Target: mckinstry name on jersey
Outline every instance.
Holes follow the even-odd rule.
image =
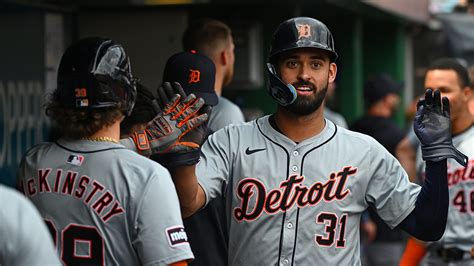
[[[90,177],[86,175],[79,175],[78,172],[69,170],[45,168],[47,169],[37,169],[37,175],[24,180],[20,180],[20,188],[27,197],[33,197],[39,193],[53,193],[70,196],[83,201],[84,204],[88,205],[100,216],[101,220],[105,223],[115,216],[122,214],[124,211],[120,203],[111,192],[111,191],[93,177]],[[113,206],[105,213],[104,209],[110,206]],[[92,200],[94,196],[96,196],[96,200]]]

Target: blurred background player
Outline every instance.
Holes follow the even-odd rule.
[[[244,115],[238,106],[226,98],[222,96],[223,87],[229,85],[233,79],[235,58],[234,49],[235,47],[230,27],[221,21],[210,19],[201,19],[190,23],[188,27],[184,32],[182,41],[184,50],[189,51],[194,50],[210,58],[213,62],[215,66],[215,83],[214,88],[215,92],[218,96],[218,103],[214,106],[208,122],[209,129],[214,132],[230,124],[237,124],[245,121]]]
[[[439,89],[444,97],[448,97],[450,102],[452,127],[453,143],[458,150],[466,154],[469,158],[468,166],[464,168],[454,160],[448,159],[448,167],[449,209],[445,234],[439,241],[427,243],[427,253],[422,265],[474,265],[474,179],[474,120],[469,110],[469,104],[473,96],[473,90],[470,85],[468,71],[454,58],[442,58],[435,61],[429,66],[425,75],[424,86],[428,88]],[[421,260],[420,256],[424,254],[419,247],[421,243],[411,239],[406,248],[402,261],[403,265],[413,265]],[[417,166],[418,174],[421,179],[425,180],[425,166],[418,150]]]
[[[58,73],[57,87],[46,107],[46,111],[61,132],[61,138],[55,142],[36,145],[25,154],[18,172],[18,182],[20,187],[38,209],[45,220],[57,245],[57,252],[65,265],[87,264],[128,265],[148,264],[171,265],[183,265],[193,257],[182,222],[177,195],[168,171],[160,165],[129,150],[119,143],[120,121],[133,110],[136,94],[135,80],[132,76],[129,60],[121,45],[109,39],[92,37],[80,40],[69,47],[61,58]]]
[[[468,71],[470,79],[470,85],[471,89],[474,89],[474,66],[470,66],[468,69]],[[471,101],[470,99],[468,106],[469,111],[472,115],[474,118],[474,97],[471,97]]]
[[[329,102],[334,101],[337,85],[336,86],[336,81],[329,83],[326,97],[324,104],[324,114],[325,118],[326,118],[335,123],[335,124],[344,128],[348,128],[348,125],[346,119],[340,114],[330,108],[329,107]]]
[[[188,95],[192,93],[201,98],[204,99],[206,105],[213,106],[212,111],[219,102],[219,97],[214,89],[216,73],[216,69],[215,65],[211,59],[205,55],[193,50],[189,51],[185,51],[174,54],[168,59],[165,65],[163,76],[163,82],[176,82],[180,83],[185,93]]]
[[[28,199],[13,189],[0,185],[0,265],[62,265],[58,259],[51,236],[43,220],[36,209]]]
[[[399,93],[403,85],[394,81],[388,74],[383,73],[369,77],[364,87],[364,99],[366,100],[367,108],[366,114],[352,124],[350,129],[373,137],[381,144],[394,156],[398,144],[403,138],[405,133],[391,118],[398,108],[400,100]],[[370,216],[370,220],[366,219],[361,222],[362,232],[367,228],[371,228],[372,220],[376,226],[376,231],[375,236],[371,236],[369,230],[367,233],[369,242],[366,251],[367,260],[369,265],[398,265],[405,246],[405,237],[403,232],[399,229],[390,229],[377,214],[371,207],[368,210]]]
[[[221,71],[218,75],[214,62],[210,58],[194,50],[190,52],[187,51],[174,54],[167,60],[164,71],[163,78],[163,82],[177,82],[181,84],[186,94],[192,93],[205,100],[205,104],[213,107],[210,115],[209,126],[217,130],[224,125],[223,123],[234,121],[232,112],[236,112],[233,109],[238,107],[227,100],[217,95],[214,84],[217,77],[221,79],[224,77],[222,71],[229,65],[221,65]],[[217,198],[210,203],[207,207],[202,209],[191,217],[184,219],[184,223],[195,258],[191,265],[227,265],[227,241],[228,241],[225,211],[225,207],[223,198]],[[170,154],[162,156],[151,156],[167,167],[171,167],[169,161],[172,157]],[[230,56],[225,49],[221,52]],[[229,114],[229,120],[223,119]],[[205,133],[212,134],[212,129]]]
[[[391,118],[398,108],[400,100],[400,96],[398,95],[403,85],[394,81],[388,74],[378,74],[373,76],[369,77],[364,87],[364,99],[366,100],[367,108],[366,114],[351,125],[351,130],[363,133],[372,136],[380,143],[393,155],[395,154],[395,150],[397,145],[404,135],[403,130],[397,126],[395,122]]]

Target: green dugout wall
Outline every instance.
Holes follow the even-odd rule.
[[[375,74],[384,72],[390,74],[398,83],[409,77],[404,77],[405,59],[405,40],[406,36],[404,26],[397,23],[352,17],[353,18],[343,23],[346,25],[337,27],[335,31],[336,41],[339,45],[341,55],[341,59],[338,63],[339,67],[338,87],[337,96],[339,100],[339,111],[345,116],[349,123],[363,115],[365,108],[363,96],[363,86],[368,76]],[[402,126],[404,125],[403,104],[400,104],[400,110],[394,119]]]
[[[35,1],[8,0],[0,2],[0,27],[7,37],[0,45],[5,64],[0,72],[0,162],[0,183],[13,185],[17,167],[22,154],[34,144],[47,140],[49,123],[41,107],[43,94],[54,88],[56,68],[63,50],[72,41],[90,34],[109,36],[123,42],[132,58],[133,72],[153,89],[161,79],[160,74],[166,58],[180,49],[180,37],[186,24],[199,17],[217,18],[228,23],[241,36],[235,36],[236,48],[236,68],[245,70],[245,55],[248,62],[258,59],[247,72],[235,73],[243,77],[250,73],[257,77],[258,82],[251,86],[242,86],[237,84],[224,90],[224,95],[235,101],[246,110],[257,110],[256,115],[267,114],[274,111],[276,105],[267,94],[264,69],[273,31],[280,22],[295,16],[308,16],[317,18],[326,23],[333,33],[339,55],[336,98],[331,107],[346,117],[350,124],[364,113],[363,84],[369,74],[384,72],[391,74],[397,81],[413,79],[414,75],[404,67],[414,60],[406,50],[406,41],[412,39],[410,29],[417,23],[377,8],[367,3],[380,1],[334,0],[276,0],[272,1],[256,0],[211,0],[167,1],[166,5],[156,1],[126,0],[108,1],[85,0],[75,5],[70,1],[39,0]],[[392,3],[404,2],[408,5],[425,1],[396,0]],[[396,118],[401,126],[404,122],[402,110]],[[259,28],[258,36],[248,34],[249,30]],[[251,43],[258,45],[251,49],[246,45]]]

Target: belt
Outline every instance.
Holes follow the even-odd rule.
[[[459,261],[465,259],[473,259],[472,255],[471,257],[471,252],[460,249],[455,247],[450,247],[452,248],[440,248],[436,249],[436,253],[445,263]]]

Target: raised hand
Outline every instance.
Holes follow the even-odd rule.
[[[444,97],[441,100],[441,93],[437,90],[427,89],[425,93],[425,98],[420,100],[417,105],[417,112],[414,121],[414,131],[421,143],[422,153],[423,160],[439,161],[448,158],[454,158],[460,165],[467,166],[468,158],[454,147],[452,143],[451,123],[449,102],[448,98]]]
[[[200,145],[186,142],[180,142],[181,138],[190,131],[206,122],[208,118],[207,113],[197,114],[204,104],[204,100],[192,94],[184,98],[185,94],[175,90],[182,89],[179,83],[175,83],[172,87],[170,83],[166,83],[157,90],[160,97],[160,101],[159,106],[164,109],[158,111],[158,115],[151,121],[147,125],[146,129],[138,131],[133,133],[132,138],[139,153],[146,156],[153,154],[158,154],[172,152],[176,150],[182,150],[183,145],[189,149],[198,149]]]

